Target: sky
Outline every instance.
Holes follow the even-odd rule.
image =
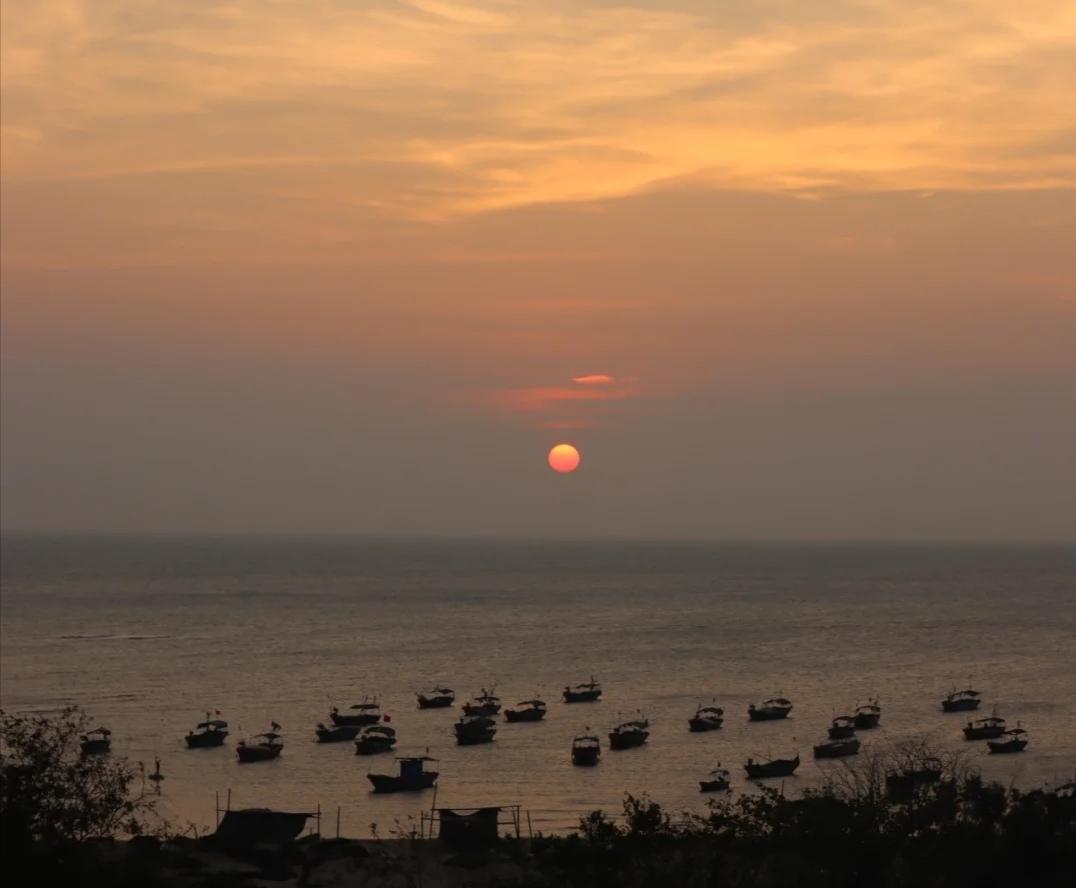
[[[184,0],[3,0],[0,51],[2,342],[2,518],[5,529],[760,539],[1076,540],[1076,5],[1049,0],[685,0],[681,2],[378,0]],[[553,474],[545,455],[559,441],[577,445],[583,462],[574,474]]]

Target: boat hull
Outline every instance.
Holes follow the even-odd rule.
[[[546,713],[546,709],[527,709],[523,710],[506,710],[504,714],[507,722],[534,722],[542,720]]]
[[[588,767],[598,765],[600,758],[600,751],[597,747],[587,749],[573,749],[571,757],[573,765]]]
[[[491,730],[479,733],[457,733],[456,738],[457,745],[463,746],[478,745],[494,742],[496,730]]]
[[[1028,744],[1028,740],[1009,740],[1011,741],[993,742],[988,742],[988,749],[991,754],[1008,754],[1022,752]]]
[[[729,791],[731,787],[730,781],[722,780],[714,780],[710,781],[700,781],[700,792],[708,792]]]
[[[186,744],[188,748],[208,748],[219,747],[223,745],[228,733],[227,731],[219,731],[198,734],[190,733],[185,737]]]
[[[357,755],[373,755],[391,751],[395,745],[395,740],[373,740],[366,738],[361,738],[355,742]]]
[[[434,709],[447,708],[452,706],[455,698],[446,696],[428,698],[423,696],[418,696],[418,709]]]
[[[272,760],[278,758],[283,750],[281,746],[264,747],[260,746],[240,746],[236,748],[238,760],[242,763],[249,763]]]
[[[855,734],[855,726],[833,726],[828,729],[828,737],[832,740],[853,738]]]
[[[955,712],[973,711],[978,709],[981,701],[977,699],[963,699],[959,700],[943,700],[941,704],[943,711],[948,713]]]
[[[602,692],[599,688],[595,690],[573,691],[563,691],[563,698],[565,703],[575,703],[594,702],[600,699]]]
[[[92,740],[90,741],[83,741],[80,745],[82,755],[86,756],[93,755],[100,755],[110,752],[110,740]]]
[[[339,713],[331,713],[330,717],[334,725],[339,726],[356,726],[361,727],[376,724],[381,720],[380,715],[361,714],[355,715],[350,715]]]
[[[1001,737],[1005,732],[1005,725],[993,727],[967,727],[963,729],[965,740],[974,740],[995,739]]]
[[[867,730],[877,728],[880,723],[880,714],[862,714],[854,716],[854,728],[857,730]]]
[[[345,742],[353,740],[358,734],[361,729],[360,726],[352,725],[338,725],[331,728],[321,728],[316,730],[317,743],[328,743]]]
[[[463,711],[466,716],[473,716],[490,717],[499,713],[501,709],[501,705],[492,703],[482,704],[472,704],[468,703],[463,705]]]
[[[837,758],[850,756],[858,754],[860,747],[860,742],[855,739],[849,739],[831,743],[826,743],[813,747],[813,753],[815,758]]]
[[[621,733],[611,733],[608,735],[611,749],[616,750],[623,750],[643,746],[647,741],[649,734],[646,730],[641,732]]]
[[[800,764],[799,757],[792,760],[776,760],[765,763],[749,763],[744,766],[749,778],[754,780],[781,777],[792,776]]]
[[[367,775],[373,787],[373,793],[417,792],[433,787],[439,775],[439,772],[427,771],[413,777],[373,774]]]
[[[750,721],[764,721],[779,720],[787,718],[791,710],[789,709],[754,709],[748,711]]]
[[[723,719],[717,718],[691,718],[689,721],[689,731],[697,733],[702,732],[706,732],[720,729],[723,723]]]

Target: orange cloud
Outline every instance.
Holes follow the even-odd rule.
[[[616,377],[605,374],[591,374],[581,376],[573,377],[572,381],[577,384],[582,385],[609,385],[617,383]]]

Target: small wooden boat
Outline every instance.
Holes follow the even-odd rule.
[[[906,801],[912,798],[918,787],[940,782],[943,771],[943,765],[940,759],[933,757],[925,757],[918,767],[907,768],[901,771],[892,773],[886,776],[887,795],[894,801]]]
[[[731,791],[731,773],[726,769],[719,767],[710,772],[705,779],[700,781],[700,792]]]
[[[380,724],[364,727],[354,741],[357,755],[367,755],[383,753],[391,750],[397,742],[395,729],[386,725]]]
[[[589,682],[565,687],[562,695],[565,703],[596,702],[601,696],[602,690],[599,684],[591,677]]]
[[[111,731],[103,727],[99,727],[81,735],[80,742],[80,748],[83,756],[96,755],[108,753],[111,746]]]
[[[426,756],[397,758],[399,771],[398,775],[368,774],[368,778],[372,784],[374,793],[388,793],[418,791],[429,788],[434,786],[439,775],[437,771],[428,771],[424,770],[425,763],[437,760]]]
[[[330,712],[330,717],[333,724],[338,725],[364,726],[378,723],[382,718],[379,704],[375,701],[365,700],[361,703],[352,705],[347,712],[342,712],[334,706]]]
[[[357,725],[339,725],[327,726],[320,722],[315,729],[317,743],[324,743],[347,742],[353,740],[363,728]]]
[[[987,745],[991,754],[1004,754],[1022,752],[1028,744],[1029,738],[1026,730],[1018,726],[1018,727],[1005,731],[1001,739],[988,741]]]
[[[599,737],[587,734],[575,737],[572,742],[571,751],[572,764],[579,766],[593,766],[599,763],[601,752],[601,746]]]
[[[705,732],[720,729],[723,723],[723,709],[714,705],[704,706],[699,705],[693,717],[689,718],[689,732]]]
[[[205,748],[218,747],[224,744],[225,739],[228,735],[228,722],[218,718],[211,718],[207,711],[205,721],[198,724],[195,729],[189,732],[185,737],[185,741],[188,748]]]
[[[798,755],[791,759],[775,759],[765,762],[756,762],[750,757],[744,766],[749,778],[753,780],[791,776],[799,766],[800,760]]]
[[[981,701],[981,693],[972,689],[959,690],[954,690],[941,701],[941,706],[944,712],[972,711],[979,708]]]
[[[782,697],[776,697],[765,701],[759,705],[750,704],[748,708],[749,719],[753,721],[761,721],[785,719],[794,707],[790,701]]]
[[[505,717],[508,722],[533,722],[541,720],[546,714],[546,705],[544,701],[536,699],[522,701],[517,704],[518,709],[509,709],[504,712]]]
[[[881,715],[881,708],[877,699],[873,699],[864,704],[857,706],[853,717],[854,725],[857,730],[866,730],[875,728],[879,726]]]
[[[455,694],[453,690],[445,687],[435,687],[429,692],[422,692],[417,694],[418,708],[423,709],[449,708],[454,702],[455,698]]]
[[[845,739],[854,736],[856,728],[854,716],[843,715],[834,717],[828,730],[828,735],[830,739]]]
[[[829,740],[813,747],[814,758],[833,758],[844,757],[858,754],[861,745],[859,740],[854,737]]]
[[[639,747],[645,744],[649,736],[649,724],[647,719],[642,718],[624,722],[616,726],[608,735],[611,750],[621,750]]]
[[[474,716],[463,715],[454,726],[457,745],[477,745],[492,742],[497,732],[496,724],[492,718],[478,715]]]
[[[280,756],[283,748],[283,740],[279,730],[279,726],[274,723],[271,731],[256,735],[248,739],[240,741],[236,748],[238,760],[242,763],[250,763],[271,760]]]
[[[987,717],[968,722],[963,729],[965,740],[997,739],[1005,733],[1006,727],[1005,719],[995,714]]]
[[[501,709],[501,700],[491,692],[482,687],[481,693],[463,705],[464,716],[474,716],[489,717],[498,714]]]

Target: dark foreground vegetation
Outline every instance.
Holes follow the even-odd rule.
[[[717,886],[880,886],[886,888],[1065,886],[1076,884],[1076,802],[1070,790],[1023,792],[984,782],[957,758],[947,760],[942,778],[894,801],[885,775],[915,767],[931,754],[921,745],[903,744],[834,767],[831,785],[791,797],[774,788],[713,800],[706,815],[673,817],[649,799],[628,796],[619,818],[594,811],[572,836],[498,841],[490,847],[452,848],[394,829],[390,840],[365,841],[305,839],[281,845],[224,846],[218,838],[182,838],[158,821],[139,769],[111,756],[80,757],[78,741],[87,724],[75,709],[52,719],[2,715],[0,726],[0,789],[3,871],[27,884],[68,884],[82,888],[97,886],[247,886],[258,885],[415,886],[578,886],[618,888]]]

